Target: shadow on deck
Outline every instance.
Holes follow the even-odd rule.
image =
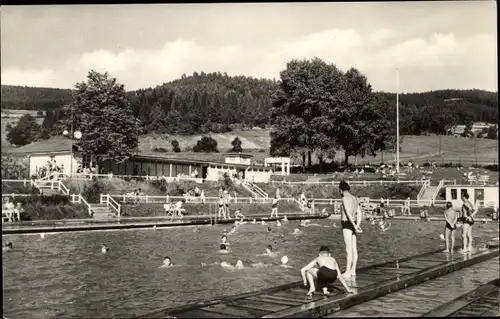
[[[194,304],[161,310],[139,318],[249,318],[322,317],[352,306],[387,294],[446,274],[481,262],[499,256],[498,242],[492,242],[487,249],[467,254],[454,253],[450,255],[439,250],[371,266],[358,270],[357,278],[347,281],[349,286],[358,290],[355,294],[347,294],[338,281],[331,287],[333,292],[327,297],[317,293],[312,300],[305,300],[306,290],[302,287],[302,282],[297,282],[258,291],[203,302],[198,304]]]

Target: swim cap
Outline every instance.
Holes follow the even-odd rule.
[[[236,263],[236,267],[243,267],[243,264],[241,260],[238,260]]]
[[[271,231],[271,227],[266,228],[269,230],[267,231]]]
[[[221,250],[226,250],[226,245],[225,244],[221,244],[220,247]]]
[[[287,256],[283,256],[281,259],[281,263],[284,265],[287,264],[288,260],[288,257]]]

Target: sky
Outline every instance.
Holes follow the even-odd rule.
[[[396,69],[399,69],[399,92],[419,92],[442,89],[481,89],[497,91],[497,30],[495,1],[470,1],[418,2],[306,3],[161,4],[109,5],[56,5],[2,6],[0,18],[1,36],[1,84],[44,87],[73,88],[76,83],[85,80],[90,69],[108,73],[131,90],[156,86],[195,72],[225,72],[229,75],[242,75],[260,78],[279,79],[279,73],[290,59],[307,59],[318,57],[344,70],[354,67],[366,75],[374,90],[396,92]]]

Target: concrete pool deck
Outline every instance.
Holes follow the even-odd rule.
[[[234,224],[236,219],[221,220],[219,219],[215,220],[205,215],[199,215],[197,216],[188,216],[181,218],[174,218],[168,217],[156,218],[146,217],[142,218],[132,217],[128,217],[116,218],[108,220],[95,220],[91,219],[47,221],[33,221],[16,223],[2,224],[2,235],[44,233],[82,231],[109,230],[120,229],[132,229],[151,228],[155,226],[158,228],[205,225],[216,224]],[[325,216],[299,214],[287,215],[287,220],[321,219],[325,219]],[[270,218],[266,215],[259,215],[249,216],[244,220],[248,223],[254,219],[259,222],[263,221],[270,222],[278,220],[275,218]]]
[[[338,281],[333,286],[333,292],[327,298],[320,293],[315,294],[312,300],[305,300],[306,291],[301,282],[297,282],[262,290],[228,297],[224,297],[195,304],[166,309],[145,315],[139,318],[245,318],[322,317],[364,302],[426,281],[476,264],[499,256],[498,241],[488,243],[487,249],[467,254],[454,253],[450,255],[442,253],[442,249],[366,267],[358,270],[357,278],[346,281],[349,285],[358,291],[354,294],[347,294]]]

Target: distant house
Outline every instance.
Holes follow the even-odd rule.
[[[179,175],[192,176],[193,172],[198,172],[198,178],[214,181],[221,179],[224,174],[238,175],[251,182],[265,183],[269,182],[274,170],[270,167],[251,165],[251,155],[245,154],[226,154],[225,162],[205,161],[183,158],[177,158],[156,154],[138,154],[123,162],[117,163],[109,160],[98,162],[95,157],[88,154],[84,154],[73,147],[70,139],[61,136],[57,136],[47,140],[42,140],[17,148],[7,151],[12,155],[29,157],[29,168],[30,176],[34,176],[49,162],[55,163],[59,166],[63,165],[64,169],[62,173],[69,175],[76,173],[79,166],[93,168],[100,174],[106,174],[136,176],[156,176],[175,177]]]
[[[465,125],[459,125],[455,126],[452,130],[452,134],[455,135],[462,135],[465,131]]]

